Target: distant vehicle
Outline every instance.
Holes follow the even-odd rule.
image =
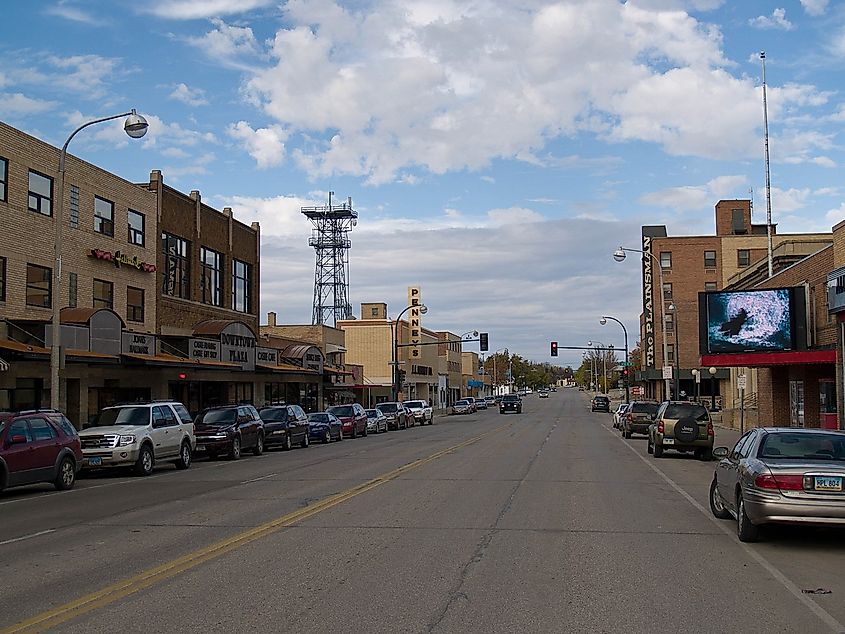
[[[0,413],[0,492],[7,488],[45,482],[51,483],[58,490],[68,490],[74,486],[77,473],[83,462],[83,454],[79,437],[74,427],[64,415],[54,410],[35,410],[13,413]]]
[[[522,414],[522,401],[518,395],[510,394],[508,395],[504,395],[499,405],[500,414],[504,414],[509,412],[513,412],[518,414]]]
[[[484,397],[484,398],[487,403],[488,407],[493,406],[497,404],[497,397],[495,396],[489,395]]]
[[[343,435],[355,438],[359,435],[366,437],[367,433],[367,417],[366,412],[363,407],[359,403],[331,406],[327,411],[333,414],[341,420]]]
[[[378,433],[382,432],[386,432],[389,430],[388,425],[387,418],[379,409],[367,409],[366,411],[368,419],[367,424],[368,428],[368,432]]]
[[[477,410],[485,410],[488,408],[488,404],[484,398],[480,398],[476,397],[473,400]]]
[[[285,450],[290,450],[295,443],[304,448],[308,447],[310,442],[310,429],[308,416],[299,405],[292,404],[264,407],[259,411],[259,415],[264,424],[264,442],[266,447],[280,446]]]
[[[410,400],[404,402],[405,407],[410,411],[414,418],[416,423],[422,425],[433,423],[433,410],[426,400]]]
[[[660,405],[654,421],[649,427],[649,441],[647,451],[657,458],[662,457],[665,449],[673,449],[684,453],[693,451],[700,460],[711,460],[714,440],[714,431],[708,410],[698,403],[683,401],[665,401]]]
[[[455,402],[452,408],[453,414],[469,414],[473,412],[473,406],[471,402],[465,399],[462,399]]]
[[[197,439],[197,448],[204,451],[212,458],[224,453],[229,459],[236,460],[240,458],[244,449],[251,449],[255,456],[263,454],[265,437],[264,423],[253,405],[227,405],[208,408],[198,415],[193,423]]]
[[[547,390],[540,390],[538,393],[538,397],[541,398],[549,398],[549,391]]]
[[[631,438],[633,434],[649,435],[649,428],[653,422],[658,411],[659,405],[656,401],[633,401],[627,409],[624,415],[620,416],[620,430],[624,438]]]
[[[410,426],[409,416],[408,412],[401,402],[384,402],[376,405],[376,409],[382,412],[386,419],[388,429],[393,430],[405,429]]]
[[[316,412],[307,414],[309,429],[309,435],[312,440],[319,440],[325,444],[327,444],[333,440],[343,441],[342,425],[341,421],[334,414],[327,412]]]
[[[710,505],[713,515],[720,519],[736,518],[738,538],[744,542],[757,541],[761,526],[771,523],[783,523],[842,526],[845,522],[845,434],[826,430],[787,428],[756,428],[743,435],[730,452],[726,447],[717,447],[712,454],[721,460],[716,467],[710,490]]]
[[[591,403],[591,412],[599,411],[610,413],[610,399],[605,395],[597,395],[592,398]]]

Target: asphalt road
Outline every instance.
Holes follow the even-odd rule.
[[[714,465],[678,455],[656,460],[645,454],[645,439],[622,440],[612,429],[609,415],[590,412],[584,393],[560,389],[545,401],[529,395],[522,415],[501,416],[494,410],[436,420],[436,425],[228,462],[198,461],[185,473],[167,466],[145,479],[110,474],[81,480],[72,492],[54,493],[47,487],[6,492],[0,499],[0,631],[241,632],[734,632],[845,632],[845,531],[784,529],[771,530],[762,544],[743,545],[734,537],[734,524],[711,518],[706,495]],[[802,589],[831,589],[831,594],[803,594]]]

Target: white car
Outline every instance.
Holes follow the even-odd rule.
[[[410,400],[403,403],[411,412],[417,424],[422,425],[429,424],[433,424],[433,410],[425,400]]]

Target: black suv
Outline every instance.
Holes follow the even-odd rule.
[[[602,395],[597,395],[592,398],[591,404],[591,411],[601,411],[605,412],[610,413],[610,400],[608,396]]]
[[[289,405],[275,405],[262,408],[258,413],[264,423],[265,447],[280,446],[285,450],[290,450],[293,444],[298,444],[304,448],[309,447],[309,423],[307,415],[299,405],[293,404]]]
[[[499,405],[500,414],[504,414],[508,412],[514,412],[520,414],[522,413],[522,401],[517,394],[508,394],[502,396]]]
[[[213,458],[220,454],[225,454],[231,459],[239,459],[243,449],[251,449],[256,457],[263,453],[265,436],[264,425],[256,409],[251,405],[226,405],[208,408],[196,417],[194,424],[197,445],[197,449],[206,451],[209,456]]]

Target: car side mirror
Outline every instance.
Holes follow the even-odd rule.
[[[728,457],[729,451],[727,447],[715,447],[712,452],[713,457],[721,459]]]
[[[10,445],[25,444],[27,443],[27,438],[23,435],[14,435],[10,437],[9,442]]]

